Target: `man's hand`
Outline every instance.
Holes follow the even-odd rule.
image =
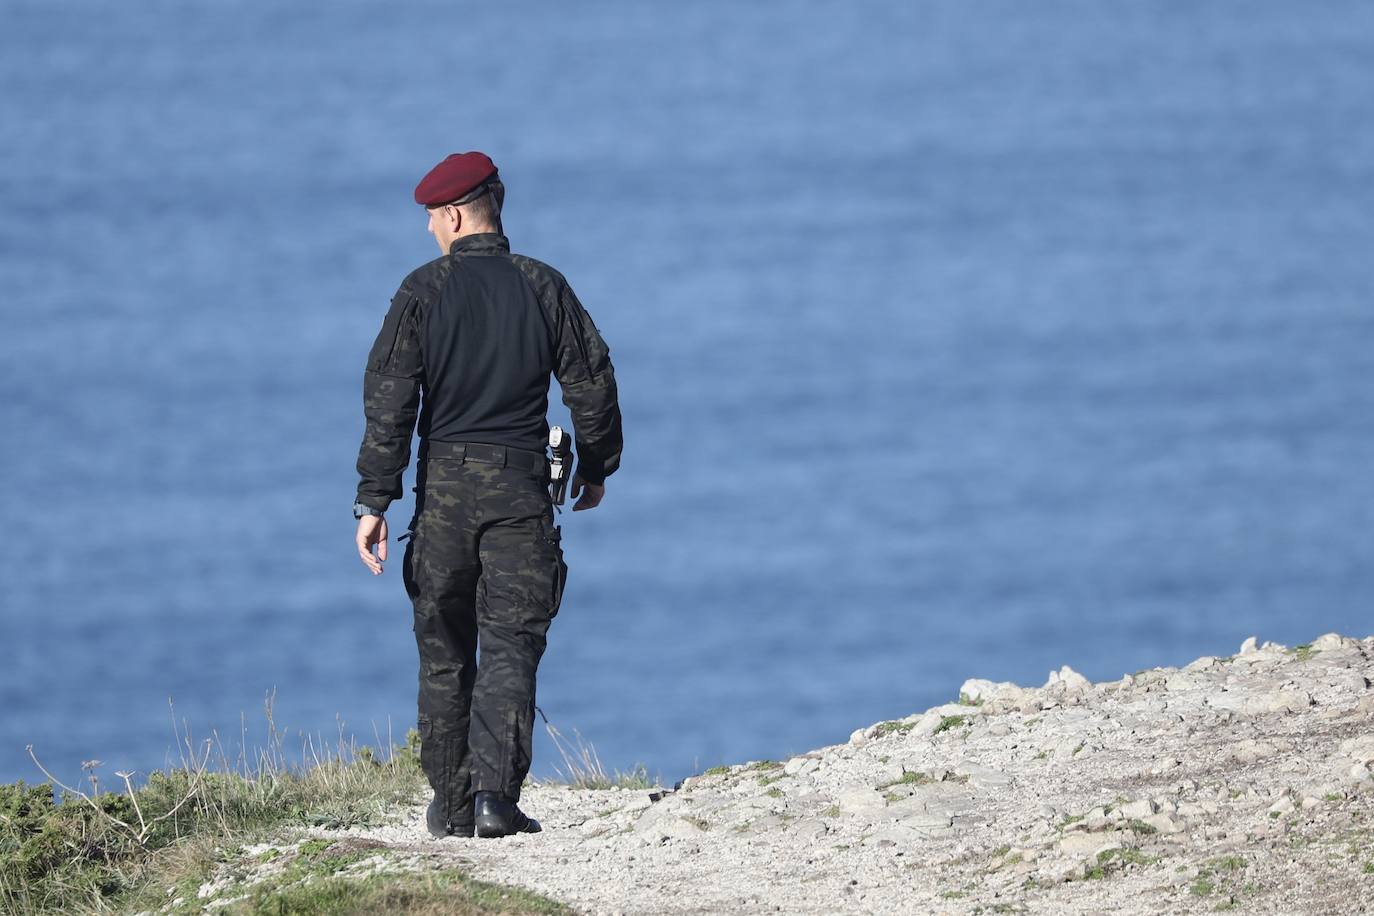
[[[571,484],[570,495],[578,500],[573,507],[573,512],[597,507],[603,499],[605,491],[604,485],[596,485],[588,483],[579,475],[575,475]]]
[[[356,544],[361,561],[375,575],[382,575],[383,565],[387,558],[387,547],[388,529],[384,516],[374,516],[366,515],[359,519],[356,537]],[[374,545],[376,546],[376,555],[372,554]]]

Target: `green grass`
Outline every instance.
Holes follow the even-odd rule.
[[[785,793],[780,789],[776,787],[770,789],[765,794],[773,798],[783,798]]]
[[[1215,885],[1208,879],[1204,877],[1200,877],[1190,886],[1189,890],[1192,895],[1201,897],[1211,895],[1215,890]]]
[[[1160,861],[1159,857],[1146,855],[1137,849],[1131,848],[1104,850],[1098,854],[1097,859],[1099,863],[1106,864],[1114,861],[1126,865],[1149,865]]]
[[[896,779],[879,785],[878,789],[885,789],[900,785],[923,785],[936,781],[930,775],[922,772],[910,771],[904,771],[900,777]]]
[[[471,881],[458,873],[363,878],[344,874],[350,865],[377,853],[375,841],[310,839],[295,848],[290,836],[310,827],[336,828],[387,823],[399,810],[428,798],[428,787],[419,766],[419,735],[412,730],[404,744],[377,751],[340,739],[334,749],[307,737],[301,752],[305,763],[288,763],[268,702],[269,747],[230,762],[214,742],[193,742],[178,732],[177,743],[184,746],[180,766],[152,773],[139,785],[134,774],[118,774],[117,792],[102,786],[93,765],[82,788],[16,782],[0,788],[0,913],[19,915],[167,911],[173,899],[199,913],[198,889],[214,875],[236,878],[263,867],[280,875],[225,912],[231,914],[392,913],[565,913],[566,908],[532,894]],[[250,856],[243,847],[264,842],[273,845]]]
[[[345,747],[309,767],[291,767],[282,762],[279,746],[261,754],[255,762],[217,771],[207,770],[208,749],[186,759],[182,768],[150,774],[143,786],[133,786],[132,775],[121,792],[103,791],[93,777],[87,790],[70,789],[56,796],[50,784],[29,785],[22,781],[0,787],[0,868],[0,913],[49,913],[96,910],[120,906],[154,878],[165,887],[185,879],[198,884],[226,844],[231,846],[281,827],[327,826],[334,827],[379,823],[398,807],[418,801],[426,789],[418,764],[418,735],[412,733],[411,740],[380,759]]]
[[[1158,833],[1158,829],[1152,825],[1138,819],[1132,819],[1126,824],[1127,828],[1138,835],[1152,835]]]
[[[721,765],[719,766],[714,766],[704,771],[704,775],[709,776],[727,775],[730,771],[730,767],[725,765]]]
[[[1295,656],[1297,660],[1302,661],[1310,660],[1319,651],[1312,648],[1311,644],[1300,644],[1289,650],[1289,653]]]
[[[356,879],[329,874],[309,881],[272,881],[255,888],[246,900],[218,911],[234,916],[378,916],[382,914],[403,913],[413,916],[468,916],[472,914],[548,914],[556,916],[573,913],[571,909],[530,892],[477,881],[455,871],[391,874]]]
[[[1208,868],[1221,871],[1235,871],[1243,869],[1247,867],[1247,860],[1242,857],[1234,855],[1215,858],[1205,863]]]
[[[975,707],[980,707],[984,705],[985,701],[983,698],[975,699],[970,698],[967,694],[960,692],[958,699],[958,704],[961,705]]]
[[[884,737],[891,734],[905,734],[915,727],[915,722],[905,722],[898,720],[892,720],[878,723],[876,737]]]
[[[948,716],[943,716],[940,722],[933,731],[933,734],[938,734],[962,726],[968,726],[972,724],[971,716],[962,715],[950,715]]]

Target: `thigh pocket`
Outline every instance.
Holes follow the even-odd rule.
[[[551,574],[550,619],[557,615],[561,604],[568,569],[564,559],[561,543],[561,529],[549,520],[541,521],[540,534],[544,556]]]

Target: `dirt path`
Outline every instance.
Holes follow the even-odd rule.
[[[399,825],[339,832],[385,843],[417,867],[462,863],[478,878],[529,888],[591,914],[1120,912],[1138,914],[1213,912],[1349,914],[1374,911],[1374,640],[1357,641],[1332,635],[1296,649],[1248,644],[1232,659],[1203,658],[1181,669],[1154,669],[1111,683],[1092,684],[1065,668],[1040,689],[967,681],[962,702],[860,730],[847,742],[784,761],[746,764],[691,779],[656,802],[644,791],[532,787],[521,804],[547,828],[542,834],[492,841],[427,839],[418,807]]]

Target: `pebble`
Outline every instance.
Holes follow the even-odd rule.
[[[1128,818],[1138,819],[1142,819],[1156,813],[1157,809],[1153,802],[1147,799],[1141,799],[1122,806],[1120,810],[1123,815]]]

